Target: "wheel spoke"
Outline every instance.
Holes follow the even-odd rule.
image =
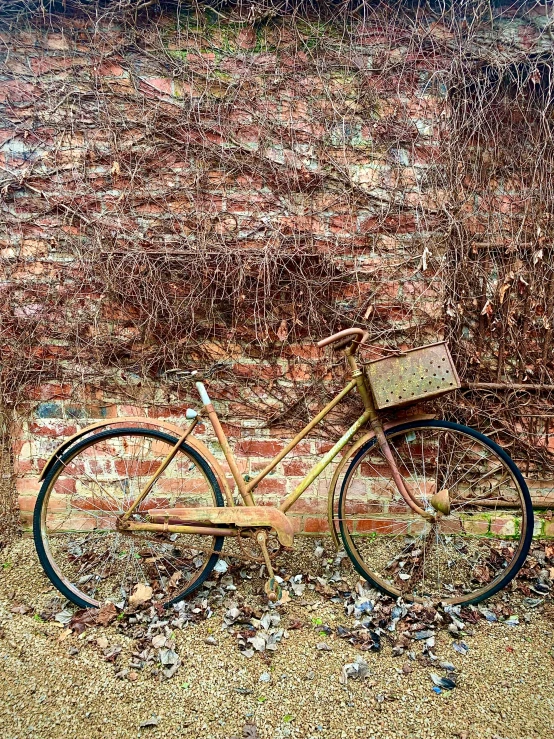
[[[401,431],[390,430],[387,434],[398,468],[407,488],[426,506],[431,495],[442,489],[448,490],[451,507],[449,515],[440,515],[431,525],[408,507],[394,484],[391,472],[374,440],[358,451],[345,476],[339,502],[338,521],[343,540],[356,568],[378,587],[394,595],[462,602],[482,599],[487,593],[511,578],[522,556],[527,528],[526,499],[528,492],[522,489],[515,465],[498,454],[490,443],[480,435],[465,427],[439,422],[419,426],[414,424]],[[488,499],[500,502],[489,507],[478,505]],[[502,497],[511,505],[509,509],[501,506]]]
[[[99,605],[106,599],[121,598],[122,590],[129,596],[137,583],[152,585],[154,599],[163,602],[177,599],[194,583],[201,584],[214,565],[223,542],[222,537],[195,535],[173,535],[144,531],[127,531],[117,528],[118,517],[127,511],[177,441],[163,432],[146,429],[120,429],[102,432],[79,443],[59,458],[39,497],[41,501],[41,525],[35,527],[35,537],[41,560],[54,584],[80,605]],[[147,522],[149,509],[223,505],[223,498],[208,465],[189,446],[181,449],[131,516],[131,522]],[[178,587],[167,588],[172,576],[178,570],[181,574]]]

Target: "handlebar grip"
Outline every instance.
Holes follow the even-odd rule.
[[[318,342],[317,346],[321,348],[340,340],[348,338],[350,342],[350,337],[361,336],[359,343],[364,343],[368,337],[368,333],[359,328],[349,328],[351,329],[346,329]]]

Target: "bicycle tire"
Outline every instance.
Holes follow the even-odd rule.
[[[522,501],[522,529],[520,535],[518,550],[503,575],[492,580],[489,587],[480,588],[476,594],[457,595],[442,599],[445,603],[466,605],[475,604],[490,597],[505,587],[514,578],[524,562],[529,550],[533,533],[533,514],[531,497],[524,479],[518,467],[504,450],[495,442],[476,430],[466,426],[446,421],[429,420],[409,422],[389,429],[386,434],[389,439],[420,429],[441,429],[447,431],[458,432],[481,443],[497,456],[510,471],[519,488]],[[363,562],[349,529],[353,527],[352,520],[345,516],[348,489],[354,473],[363,458],[372,450],[376,449],[376,439],[372,438],[354,456],[345,474],[341,488],[338,505],[340,534],[346,551],[356,571],[371,585],[382,592],[395,598],[402,596],[408,600],[423,601],[425,598],[407,596],[401,589],[389,585]]]
[[[48,542],[44,540],[45,530],[45,520],[50,494],[62,471],[68,468],[81,452],[100,442],[133,435],[140,437],[150,437],[173,447],[178,440],[167,433],[152,429],[128,427],[103,431],[78,442],[63,453],[53,466],[43,483],[36,500],[33,517],[33,534],[35,546],[40,563],[52,584],[66,597],[78,606],[84,608],[98,607],[100,603],[92,603],[79,589],[64,578],[59,567],[53,559]],[[225,537],[214,537],[213,552],[202,568],[188,586],[174,596],[163,601],[164,606],[168,607],[182,600],[200,587],[213,570],[219,558]],[[193,448],[184,442],[180,448],[202,471],[211,489],[215,506],[224,507],[224,499],[216,477],[207,461]],[[206,535],[206,540],[212,539]]]

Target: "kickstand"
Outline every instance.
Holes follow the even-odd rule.
[[[267,533],[264,531],[259,531],[256,536],[256,541],[261,551],[270,578],[266,582],[264,588],[269,600],[273,602],[280,600],[282,596],[282,589],[276,581],[273,569],[267,548]]]

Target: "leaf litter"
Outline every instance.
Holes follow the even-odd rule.
[[[410,603],[383,595],[361,579],[352,586],[346,553],[342,551],[325,561],[325,549],[316,541],[313,553],[318,565],[319,575],[282,572],[277,578],[287,596],[275,604],[241,594],[246,584],[252,580],[259,565],[234,564],[232,556],[220,559],[211,577],[193,597],[165,609],[156,600],[151,587],[142,583],[135,585],[125,608],[125,599],[118,603],[107,602],[99,609],[74,610],[70,603],[59,596],[54,596],[50,607],[39,613],[41,620],[54,620],[69,634],[81,635],[87,629],[113,625],[136,645],[125,668],[117,667],[117,675],[135,681],[140,674],[161,680],[173,678],[183,664],[172,633],[219,615],[222,632],[233,639],[240,654],[248,660],[258,656],[267,662],[293,630],[305,628],[327,638],[314,643],[315,649],[321,653],[333,651],[333,638],[345,641],[362,652],[368,651],[379,652],[385,642],[390,645],[394,657],[403,655],[410,660],[398,671],[405,675],[411,672],[410,662],[418,655],[425,663],[446,670],[447,678],[430,673],[434,686],[441,690],[451,690],[456,684],[454,665],[434,654],[437,633],[443,630],[452,637],[452,648],[463,657],[471,649],[466,639],[473,634],[471,626],[480,621],[517,626],[520,620],[510,605],[507,592],[497,602],[464,607],[427,603]],[[535,546],[515,586],[525,597],[527,608],[539,608],[549,597],[554,561],[554,547]],[[338,679],[344,685],[348,680],[366,678],[370,672],[366,661],[361,656],[344,665]],[[101,635],[95,641],[105,660],[116,664],[120,659],[122,648]],[[326,601],[343,606],[344,622],[330,628],[322,616]],[[305,609],[311,616],[298,618],[298,609],[287,615],[289,604]],[[23,604],[15,604],[11,609],[13,613],[27,614],[31,609]],[[217,647],[220,641],[211,635],[204,639],[205,644]],[[530,598],[533,588],[541,590],[541,599]]]

